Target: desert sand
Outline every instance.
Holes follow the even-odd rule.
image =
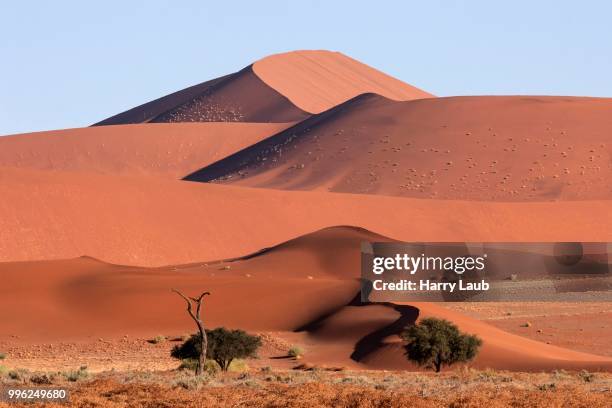
[[[474,367],[519,370],[527,370],[587,368],[593,370],[612,369],[612,358],[565,349],[513,335],[440,306],[425,303],[408,305],[380,304],[363,304],[358,300],[359,243],[364,240],[382,240],[386,238],[359,229],[336,227],[304,236],[242,259],[148,269],[107,264],[91,258],[65,260],[0,264],[4,284],[0,292],[3,304],[0,314],[5,336],[17,336],[23,341],[32,341],[44,337],[47,341],[73,339],[153,335],[157,333],[181,333],[189,322],[187,316],[176,316],[183,303],[169,288],[175,287],[188,293],[204,288],[214,294],[206,301],[206,320],[208,325],[238,327],[258,332],[280,332],[277,336],[302,343],[310,350],[304,361],[315,364],[329,364],[356,368],[415,369],[402,355],[401,343],[394,337],[405,325],[427,316],[445,318],[458,324],[462,330],[479,335],[484,341],[483,350],[474,363]]]
[[[268,124],[258,123],[235,123],[211,122],[207,123],[147,124],[119,125],[108,128],[96,127],[80,128],[6,136],[0,138],[0,167],[11,167],[51,171],[64,171],[94,173],[114,175],[153,176],[180,180],[184,175],[201,168],[202,163],[212,163],[266,138],[292,125],[281,123]]]
[[[512,203],[415,199],[383,196],[259,189],[189,182],[141,176],[111,176],[86,173],[0,168],[0,212],[0,261],[16,261],[64,259],[86,255],[113,263],[142,266],[155,266],[203,261],[243,256],[326,227],[341,225],[361,227],[394,239],[408,241],[520,241],[526,238],[547,242],[569,240],[594,241],[610,239],[609,201],[587,201]]]
[[[304,363],[319,366],[334,365],[356,369],[417,370],[403,355],[398,334],[404,326],[429,315],[452,320],[463,330],[480,336],[485,343],[473,367],[528,371],[563,369],[612,371],[609,347],[586,338],[572,343],[567,340],[581,332],[570,329],[587,316],[602,324],[595,332],[610,337],[610,308],[603,306],[601,316],[576,308],[571,316],[561,316],[554,304],[545,320],[571,328],[540,340],[535,334],[523,335],[509,323],[497,324],[480,315],[441,304],[363,304],[355,299],[359,289],[359,244],[364,240],[441,241],[612,241],[610,115],[612,100],[603,98],[499,96],[437,98],[338,53],[317,51],[281,54],[265,58],[240,71],[161,98],[99,122],[95,127],[34,133],[0,138],[0,296],[0,346],[15,352],[6,363],[36,365],[42,342],[48,351],[74,341],[87,350],[100,350],[97,343],[121,344],[127,338],[146,338],[160,333],[180,336],[194,329],[172,287],[191,293],[208,290],[205,324],[247,329],[284,344],[303,344],[308,351]],[[265,362],[289,368],[279,349],[266,346]],[[140,347],[137,342],[118,350],[111,360],[122,368],[121,357]],[[497,317],[505,306],[490,306]],[[66,348],[60,355],[74,354],[76,349]]]

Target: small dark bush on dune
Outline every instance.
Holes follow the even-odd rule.
[[[422,319],[418,324],[406,327],[401,335],[402,339],[406,341],[405,352],[407,358],[422,366],[433,369],[437,372],[440,372],[442,365],[449,366],[455,363],[471,361],[477,354],[482,343],[478,336],[461,333],[457,326],[446,320],[433,318]]]
[[[205,331],[208,339],[207,352],[207,358],[216,361],[223,371],[227,371],[233,359],[253,357],[258,349],[261,345],[261,339],[257,336],[251,335],[241,330],[229,330],[223,327]],[[172,349],[171,356],[178,359],[197,359],[200,354],[200,338],[199,334],[194,334],[182,344],[176,346]]]

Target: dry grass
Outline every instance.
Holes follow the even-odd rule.
[[[71,407],[198,407],[205,406],[288,407],[485,407],[612,407],[612,375],[607,373],[561,372],[535,374],[488,371],[464,370],[443,374],[367,371],[351,371],[335,372],[322,370],[304,371],[274,371],[268,369],[244,373],[227,373],[209,377],[195,378],[191,373],[183,371],[120,373],[108,372],[73,382],[66,381],[62,376],[50,376],[55,384],[69,387],[71,391]],[[7,384],[32,386],[31,380],[42,374],[22,372],[19,380],[12,380],[7,376],[2,377],[2,383]]]

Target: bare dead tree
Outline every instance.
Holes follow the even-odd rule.
[[[211,294],[208,292],[204,292],[198,297],[188,297],[176,289],[171,289],[176,293],[182,297],[187,302],[187,312],[197,325],[200,336],[200,340],[201,352],[199,356],[198,363],[196,370],[196,375],[203,375],[206,360],[207,344],[207,335],[202,321],[200,316],[202,303],[204,296]],[[194,315],[193,307],[194,303],[196,306],[196,310]]]

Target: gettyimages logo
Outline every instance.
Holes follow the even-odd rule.
[[[396,254],[395,257],[386,257],[378,256],[373,258],[373,265],[372,272],[375,274],[381,274],[386,270],[404,270],[414,275],[418,270],[427,271],[434,270],[452,271],[460,275],[467,271],[477,270],[481,271],[485,269],[486,254],[476,257],[471,256],[463,257],[457,257],[425,256],[425,254],[416,257],[405,254]]]
[[[607,243],[393,243],[387,242],[375,243],[363,242],[362,247],[362,301],[612,301],[611,245]]]

